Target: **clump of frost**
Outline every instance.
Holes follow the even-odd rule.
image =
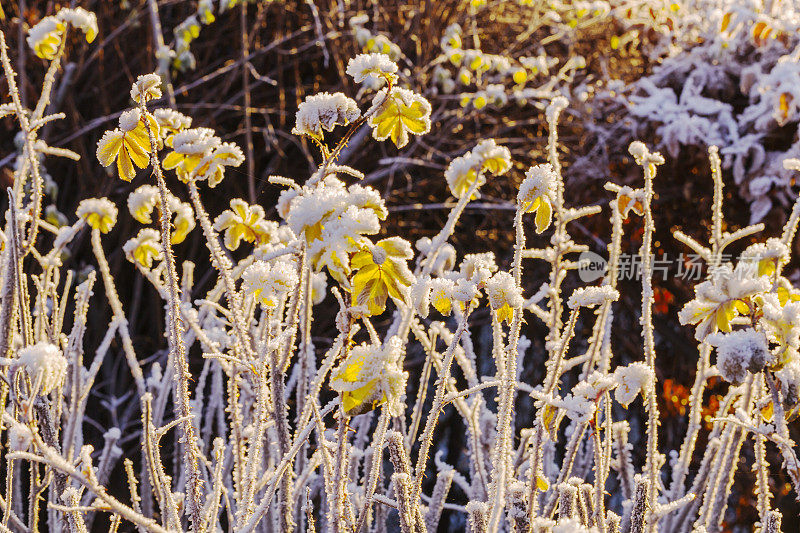
[[[387,55],[382,53],[371,53],[369,54],[360,54],[349,60],[346,73],[352,77],[356,83],[363,83],[366,79],[370,84],[381,83],[384,77],[394,78],[398,68],[397,64]]]
[[[246,294],[257,299],[267,308],[273,308],[277,306],[280,299],[299,284],[296,267],[287,261],[277,261],[271,264],[260,260],[255,262],[246,269],[242,276],[244,290]]]
[[[770,354],[766,338],[763,333],[750,328],[746,328],[728,333],[717,333],[708,338],[709,343],[717,348],[717,367],[723,379],[733,384],[740,384],[747,378],[747,372],[757,373],[767,364]]]
[[[17,365],[24,368],[33,382],[41,379],[41,390],[43,394],[47,394],[62,384],[66,374],[67,362],[60,349],[55,345],[45,342],[41,342],[21,349],[18,353]]]
[[[11,420],[8,430],[8,443],[10,451],[16,451],[23,452],[28,450],[33,440],[33,434],[29,427],[15,420]]]
[[[576,309],[580,307],[593,307],[601,304],[607,301],[616,301],[619,297],[619,292],[609,285],[604,285],[597,287],[586,287],[576,289],[569,297],[567,304],[570,309]]]
[[[615,397],[620,404],[627,407],[641,391],[643,396],[650,392],[653,379],[653,371],[648,365],[642,362],[635,362],[626,366],[617,368],[614,373],[614,378],[617,383],[615,391]]]
[[[558,176],[551,164],[546,163],[533,166],[526,171],[524,180],[520,186],[517,199],[520,205],[531,205],[537,198],[544,197],[553,198],[556,192]]]
[[[551,533],[596,533],[599,531],[597,528],[584,526],[580,521],[572,518],[559,520],[553,527]]]
[[[506,305],[512,308],[517,308],[521,307],[524,301],[520,287],[516,284],[512,275],[504,270],[496,274],[486,281],[485,290],[489,300],[490,305],[492,309],[497,310]]]
[[[331,132],[336,125],[347,125],[359,118],[360,112],[355,101],[340,92],[332,93],[323,92],[307,97],[299,106],[296,116],[296,125],[291,132],[298,135],[308,135],[315,138],[321,138],[324,130]]]

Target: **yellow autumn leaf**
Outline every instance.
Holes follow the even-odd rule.
[[[119,178],[130,182],[136,174],[134,165],[139,168],[146,168],[149,164],[150,139],[144,120],[140,118],[133,128],[119,128],[106,132],[97,144],[96,158],[104,166],[109,166],[116,161]],[[158,132],[158,124],[154,117],[148,113],[146,118],[153,133],[157,138]],[[121,116],[121,125],[124,118]]]
[[[403,147],[409,142],[409,133],[420,135],[427,133],[430,129],[431,123],[430,117],[431,105],[424,97],[406,89],[393,87],[387,98],[385,89],[379,92],[373,101],[373,105],[381,104],[379,108],[369,121],[373,129],[373,137],[380,141],[390,138],[399,149]]]
[[[396,336],[381,345],[371,345],[363,344],[352,347],[348,356],[331,375],[330,385],[333,390],[340,393],[344,411],[349,417],[365,413],[388,401],[390,410],[397,408],[397,400],[405,391],[407,373],[403,371],[400,361],[402,350],[402,344]]]
[[[537,473],[536,478],[536,485],[537,489],[543,492],[549,489],[549,483],[544,477]]]
[[[352,280],[352,306],[366,306],[370,315],[378,315],[384,311],[388,297],[404,302],[407,300],[407,289],[413,282],[413,275],[407,266],[407,260],[413,256],[410,246],[407,242],[399,238],[389,238],[378,242],[371,250],[365,249],[355,254],[351,261],[351,268],[357,271]]]
[[[774,409],[773,403],[770,401],[759,410],[763,419],[768,422],[773,419]]]
[[[732,12],[728,12],[723,16],[721,25],[720,32],[724,32],[728,27],[731,21],[733,13]]]

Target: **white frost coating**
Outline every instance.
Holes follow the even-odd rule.
[[[546,118],[549,123],[555,122],[557,115],[567,108],[569,104],[568,100],[562,96],[558,96],[553,99],[546,109]]]
[[[652,370],[648,365],[642,362],[635,362],[623,367],[618,367],[614,373],[614,378],[617,384],[615,391],[615,397],[620,404],[627,407],[641,391],[643,396],[651,392],[651,386],[654,378]]]
[[[487,181],[483,171],[487,171],[494,175],[502,175],[511,168],[511,155],[509,149],[499,145],[492,139],[485,139],[480,142],[471,150],[452,160],[445,171],[444,176],[453,195],[459,198],[471,188],[476,180],[478,181],[475,196],[479,196],[477,190]]]
[[[93,215],[102,219],[106,219],[110,220],[110,225],[113,226],[117,220],[118,210],[116,206],[111,201],[106,198],[92,198],[81,201],[76,211],[77,216],[87,219],[90,225],[93,225],[92,218]]]
[[[462,278],[456,280],[451,293],[454,300],[465,303],[471,301],[478,296],[479,292],[476,283]]]
[[[521,307],[524,301],[521,289],[515,282],[513,277],[509,272],[501,271],[496,274],[486,281],[485,290],[489,300],[490,306],[495,310],[507,305],[513,309]]]
[[[295,265],[286,260],[278,260],[273,263],[268,263],[264,261],[256,261],[245,270],[242,276],[244,291],[246,295],[256,298],[267,308],[273,308],[277,306],[279,300],[289,292],[297,287],[299,282]]]
[[[130,239],[123,245],[123,251],[128,258],[133,262],[137,262],[147,268],[152,268],[152,260],[159,260],[163,259],[163,251],[160,242],[160,233],[152,228],[145,228],[140,230],[136,237]]]
[[[194,128],[177,133],[173,137],[173,148],[176,152],[184,155],[201,154],[209,152],[221,144],[221,139],[215,135],[213,130],[206,128]]]
[[[8,427],[8,444],[11,451],[23,452],[28,450],[33,440],[33,435],[29,427],[16,421],[12,421],[9,429]]]
[[[30,378],[34,382],[41,378],[41,390],[43,394],[47,394],[62,384],[66,374],[67,362],[59,348],[45,341],[20,349],[18,353],[17,366],[25,368]]]
[[[580,307],[593,307],[601,304],[607,301],[616,301],[619,297],[618,291],[609,285],[605,285],[597,287],[589,287],[579,288],[574,291],[569,298],[567,304],[570,309],[576,309]]]
[[[578,520],[571,518],[559,520],[553,527],[551,533],[599,533],[598,529],[594,527],[587,527],[583,525]]]
[[[450,314],[451,306],[451,302],[453,299],[453,293],[455,288],[455,284],[453,280],[446,278],[436,278],[430,281],[430,292],[429,301],[439,312],[446,315]]]
[[[733,384],[741,384],[747,376],[747,372],[756,373],[763,369],[769,360],[770,354],[766,339],[763,333],[750,328],[725,333],[718,333],[708,337],[708,342],[717,348],[717,367],[722,377]]]
[[[791,405],[797,405],[800,398],[800,361],[795,359],[790,362],[775,374],[780,385],[782,396],[786,404]]]
[[[551,164],[547,163],[533,166],[526,171],[525,178],[520,187],[517,198],[519,205],[529,205],[539,198],[543,196],[553,199],[557,189],[558,176]]]
[[[316,272],[311,274],[311,297],[313,305],[317,305],[325,299],[327,287],[327,275],[323,272]]]
[[[428,317],[430,304],[431,282],[430,276],[425,276],[423,277],[418,277],[411,286],[409,292],[410,300],[412,306],[423,319]]]
[[[390,59],[388,55],[380,53],[372,53],[368,54],[360,54],[349,60],[346,73],[352,77],[356,83],[361,83],[368,79],[371,82],[378,82],[382,81],[383,75],[394,76],[398,69],[397,64]]]
[[[129,132],[136,128],[139,122],[141,115],[140,108],[134,108],[124,112],[120,115],[119,120],[119,128],[124,132]]]
[[[43,41],[51,35],[58,35],[58,42],[60,43],[61,34],[63,33],[63,24],[55,16],[47,16],[42,19],[28,31],[27,42],[31,49],[36,50],[38,44]]]
[[[465,279],[477,284],[481,284],[491,277],[498,269],[495,259],[494,253],[490,252],[484,252],[486,253],[470,254],[465,255],[460,266],[460,272]]]
[[[753,266],[757,267],[757,275],[767,273],[763,268],[767,265],[763,262],[771,261],[774,268],[775,261],[786,262],[790,256],[790,250],[788,246],[781,241],[783,240],[776,238],[770,238],[764,243],[756,243],[748,247],[742,254],[740,258],[740,263],[753,263]]]
[[[170,108],[160,108],[153,111],[153,114],[159,125],[161,133],[174,133],[189,128],[192,122],[192,118]]]
[[[143,97],[145,102],[155,99],[161,98],[162,94],[160,87],[162,81],[159,75],[151,72],[150,74],[140,75],[132,86],[130,93],[131,99],[138,104]]]
[[[130,213],[136,220],[144,224],[148,224],[152,223],[152,219],[151,214],[158,200],[159,194],[158,188],[152,185],[145,184],[139,187],[128,195],[127,204]]]
[[[404,350],[402,341],[398,337],[393,337],[382,345],[362,344],[352,348],[349,355],[332,374],[330,385],[332,389],[342,393],[355,392],[361,389],[366,395],[361,400],[365,406],[385,400],[392,414],[399,414],[402,410],[403,406],[400,400],[405,393],[406,381],[408,377],[408,373],[402,370],[401,362]]]
[[[644,159],[649,152],[646,146],[643,142],[639,141],[635,141],[630,144],[629,149],[629,153],[638,161]]]
[[[501,175],[508,171],[511,167],[511,154],[509,149],[504,146],[498,145],[494,139],[483,139],[472,150],[472,155],[482,162],[482,166],[493,175]]]
[[[57,14],[57,18],[69,24],[74,27],[79,28],[85,35],[88,42],[93,41],[98,32],[98,28],[97,19],[95,13],[88,11],[81,7],[77,7],[73,9],[65,8],[60,10]]]
[[[319,139],[323,134],[323,129],[330,132],[337,125],[346,125],[359,118],[360,112],[355,101],[340,92],[332,93],[323,92],[306,98],[299,106],[296,116],[296,125],[291,132],[297,135],[308,135]]]

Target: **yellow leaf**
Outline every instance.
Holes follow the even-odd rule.
[[[546,198],[543,197],[538,199],[539,201],[536,210],[535,225],[536,223],[536,232],[540,234],[549,227],[551,221],[552,209],[550,203]]]
[[[496,311],[497,315],[498,322],[506,321],[509,325],[513,318],[513,309],[506,303]]]
[[[427,133],[430,129],[430,118],[431,108],[430,103],[421,96],[408,90],[395,87],[386,99],[385,90],[377,95],[375,99],[384,99],[378,111],[370,120],[370,124],[373,128],[373,137],[377,140],[384,140],[389,137],[397,147],[401,148],[409,142],[409,133],[419,135]]]
[[[733,13],[732,12],[728,12],[723,16],[721,25],[720,32],[724,32],[728,27],[731,21]]]
[[[385,309],[386,302],[389,296],[396,300],[405,302],[405,289],[413,283],[413,277],[405,262],[413,256],[410,247],[404,240],[397,238],[389,238],[378,242],[371,250],[362,250],[354,255],[350,263],[352,268],[357,271],[352,280],[352,304],[360,306],[366,305],[370,315],[376,315],[382,313]]]
[[[537,473],[536,478],[536,485],[537,489],[543,492],[549,489],[549,483],[544,477]]]
[[[764,420],[768,422],[773,419],[774,409],[773,403],[771,401],[761,408],[761,415]]]

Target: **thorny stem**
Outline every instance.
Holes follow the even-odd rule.
[[[203,480],[200,474],[196,449],[197,445],[194,426],[189,385],[191,379],[183,336],[184,330],[181,314],[181,303],[175,262],[171,246],[171,214],[168,203],[169,195],[157,155],[158,143],[147,119],[148,114],[143,97],[139,104],[150,143],[150,162],[155,174],[160,197],[161,229],[161,242],[166,270],[166,281],[169,293],[169,308],[167,329],[169,337],[169,343],[175,368],[176,392],[175,390],[176,414],[182,419],[184,467],[186,471],[186,491],[187,501],[186,510],[190,517],[193,528],[197,530],[201,527]]]
[[[219,244],[218,237],[214,231],[207,213],[202,203],[196,183],[192,180],[188,186],[192,202],[196,213],[200,221],[207,245],[211,253],[212,264],[221,275],[233,321],[234,331],[234,349],[240,358],[249,358],[251,350],[249,336],[243,323],[240,311],[242,308],[241,297],[236,289],[230,266],[230,260],[226,257]]]
[[[429,450],[432,443],[433,432],[439,417],[444,402],[447,383],[450,378],[450,370],[459,340],[466,330],[469,317],[472,311],[471,302],[467,308],[451,341],[444,356],[442,368],[436,383],[436,392],[431,410],[428,415],[421,442],[421,446],[415,468],[411,501],[418,505],[420,501],[422,482],[425,472]]]
[[[522,309],[518,308],[513,311],[510,339],[505,351],[505,363],[499,377],[502,381],[494,455],[494,460],[490,496],[493,501],[489,523],[489,527],[493,530],[497,528],[505,507],[505,491],[510,478],[514,475],[509,463],[512,452],[514,431],[513,426],[513,411],[516,392],[516,380],[518,349],[518,344],[522,322]],[[525,237],[522,221],[523,209],[517,209],[514,225],[516,230],[516,239],[513,266],[514,283],[519,287],[521,280],[521,266],[522,252],[525,246]]]
[[[650,367],[652,383],[646,398],[648,415],[647,434],[647,456],[645,468],[647,475],[647,498],[648,516],[646,524],[649,531],[654,531],[657,526],[657,519],[654,514],[656,509],[659,483],[659,457],[657,445],[658,411],[655,392],[655,345],[653,335],[652,310],[653,302],[652,273],[653,268],[652,243],[654,228],[651,205],[653,196],[653,181],[656,171],[656,164],[664,161],[658,154],[648,154],[643,162],[645,182],[644,193],[644,231],[640,254],[642,266],[642,331],[646,363]]]

